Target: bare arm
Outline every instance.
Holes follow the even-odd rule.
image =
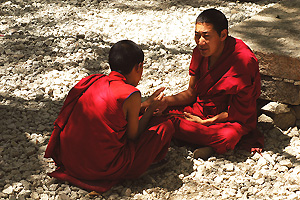
[[[124,102],[123,107],[123,111],[126,117],[127,121],[127,129],[126,133],[128,138],[134,140],[138,138],[141,133],[145,130],[149,121],[153,115],[153,113],[157,108],[161,102],[161,100],[163,96],[163,94],[157,96],[149,106],[148,108],[140,119],[139,118],[139,114],[141,106],[141,95],[139,92],[135,92]]]
[[[140,107],[139,106],[141,103],[141,94],[138,92],[134,92],[136,93],[131,94],[131,96],[126,99],[123,105],[123,111],[125,116],[127,120],[127,128],[126,133],[128,138],[133,140],[137,138],[139,135],[138,131],[139,127],[139,111]]]
[[[194,88],[197,80],[195,76],[191,76],[190,78],[189,85],[188,89],[175,95],[171,96],[164,97],[163,102],[168,106],[174,106],[187,105],[192,103],[195,102],[197,95],[197,94]]]

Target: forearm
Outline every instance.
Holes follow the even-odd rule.
[[[147,109],[143,115],[140,119],[139,122],[138,131],[138,135],[142,134],[145,130],[149,122],[153,115],[153,111],[151,109]]]
[[[168,106],[179,106],[192,104],[196,99],[196,95],[195,95],[191,92],[187,90],[182,92],[181,92],[175,95],[171,96],[164,97],[164,99]]]
[[[205,121],[204,119],[202,123],[206,125],[210,125],[214,124],[228,121],[228,114],[227,112],[223,112],[219,114],[214,116],[214,117],[206,119]]]

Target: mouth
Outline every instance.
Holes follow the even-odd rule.
[[[200,48],[198,49],[202,52],[208,51],[209,50],[204,48]]]
[[[209,48],[199,47],[198,47],[200,51],[207,51],[208,49]]]

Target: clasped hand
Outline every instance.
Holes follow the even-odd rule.
[[[211,123],[210,119],[208,119],[204,120],[197,116],[190,113],[184,112],[183,118],[189,121],[195,122],[203,125],[210,125]]]

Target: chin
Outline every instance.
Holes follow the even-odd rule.
[[[209,51],[207,50],[203,50],[199,49],[200,53],[203,57],[209,57],[210,55]]]
[[[199,53],[204,57],[208,57],[211,56],[207,53]]]

